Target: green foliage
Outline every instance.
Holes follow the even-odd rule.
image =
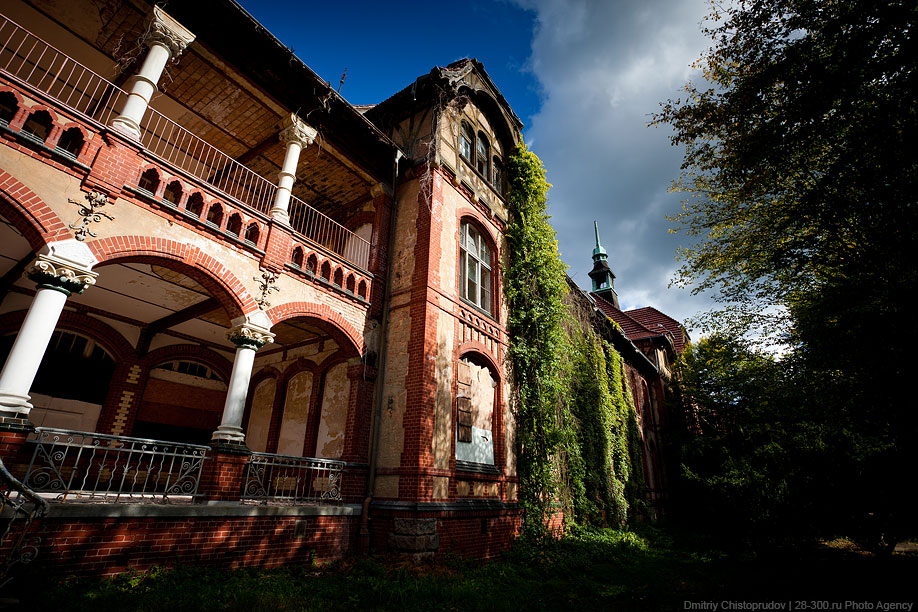
[[[764,437],[734,449],[710,449],[721,454],[724,496],[731,487],[744,508],[757,508],[756,498],[821,508],[823,525],[853,526],[858,515],[908,516],[918,501],[913,488],[901,486],[918,460],[918,419],[898,381],[907,379],[912,348],[918,341],[918,323],[909,297],[918,285],[914,255],[918,250],[918,158],[913,151],[918,112],[915,102],[918,74],[912,58],[918,50],[918,4],[902,0],[761,0],[741,2],[714,14],[713,47],[700,59],[706,82],[688,85],[685,99],[667,102],[654,120],[674,127],[673,143],[686,148],[682,175],[675,187],[689,195],[677,220],[695,243],[679,252],[682,263],[675,282],[713,292],[727,308],[704,319],[707,329],[734,335],[755,326],[780,333],[792,350],[778,365],[781,393],[759,386],[739,415],[762,417],[744,427],[766,434],[765,414],[783,424],[771,446]],[[797,486],[790,468],[780,468],[780,457],[812,448],[822,452],[792,458],[803,465]],[[727,367],[710,381],[735,392],[739,383]],[[734,352],[738,372],[749,372],[750,357]],[[824,501],[794,497],[806,490],[819,491]],[[716,390],[706,389],[715,404],[721,401]]]
[[[508,160],[509,189],[507,199],[511,217],[506,234],[510,257],[504,272],[504,293],[508,308],[508,330],[510,341],[508,360],[514,395],[512,402],[517,417],[518,469],[520,484],[520,503],[524,512],[524,535],[544,537],[546,521],[552,513],[552,503],[558,492],[554,460],[564,436],[563,420],[557,410],[562,384],[561,362],[565,338],[561,326],[564,315],[563,297],[566,293],[565,268],[559,256],[555,234],[546,211],[546,195],[549,188],[541,161],[522,144]]]
[[[541,540],[546,534],[545,523],[557,508],[552,503],[560,499],[568,523],[625,525],[631,505],[644,503],[643,473],[636,414],[620,356],[610,344],[603,342],[590,325],[589,316],[577,316],[567,311],[576,307],[564,304],[567,293],[564,264],[560,261],[555,235],[545,211],[548,186],[540,160],[522,145],[508,161],[510,224],[506,232],[510,260],[503,276],[509,315],[508,328],[510,339],[508,355],[514,390],[513,403],[517,417],[518,467],[520,482],[520,503],[525,513],[524,534]]]

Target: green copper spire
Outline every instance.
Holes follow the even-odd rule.
[[[588,273],[592,281],[593,292],[614,305],[617,309],[619,307],[618,298],[613,285],[615,276],[609,266],[607,261],[608,257],[606,249],[601,245],[599,236],[598,223],[594,219],[595,245],[592,254],[592,258],[594,262],[592,270]]]
[[[594,261],[597,261],[597,257],[600,257],[602,259],[607,259],[607,251],[601,246],[598,227],[598,222],[594,219],[595,242],[596,246],[593,250],[592,255]]]

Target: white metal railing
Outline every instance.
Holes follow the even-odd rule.
[[[291,196],[289,207],[290,223],[294,230],[336,254],[364,269],[368,268],[370,248],[370,243],[295,196]]]
[[[70,109],[103,126],[119,115],[128,96],[125,91],[31,33],[5,16],[0,15],[0,71],[59,102]],[[154,109],[148,108],[141,122],[140,142],[148,152],[200,180],[239,203],[267,215],[274,202],[277,189],[276,185]],[[291,224],[294,230],[348,261],[364,269],[368,267],[370,246],[368,242],[298,198],[291,198]]]
[[[341,479],[345,466],[344,462],[317,458],[299,457],[266,453],[254,453],[250,456],[246,469],[241,501],[261,503],[322,503],[339,502],[341,498]]]
[[[192,501],[197,494],[208,447],[204,446],[59,429],[38,427],[28,440],[35,447],[22,484],[36,492],[53,494],[57,501],[91,501],[114,502],[147,501]]]
[[[122,107],[128,95],[124,91],[80,63],[75,61],[4,16],[0,14],[0,70],[22,82],[44,93],[71,109],[105,126],[120,113],[116,110]]]

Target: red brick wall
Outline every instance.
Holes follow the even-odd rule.
[[[317,563],[339,559],[356,550],[359,516],[289,517],[237,517],[42,519],[33,528],[29,536],[42,538],[34,567],[46,574],[84,576],[112,575],[132,570],[141,571],[156,566],[194,565],[227,568],[252,567],[266,568],[294,564],[310,564],[314,553]],[[305,523],[297,530],[299,521]]]

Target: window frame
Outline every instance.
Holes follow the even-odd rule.
[[[495,248],[489,235],[468,217],[460,219],[459,254],[459,270],[458,274],[460,299],[490,317],[495,318],[494,312],[495,282],[494,266]],[[477,237],[473,253],[468,242],[470,230],[474,232]],[[476,294],[469,298],[469,280],[474,284]],[[473,267],[476,271],[475,278],[471,280],[469,272]],[[487,282],[483,280],[482,270],[487,270]],[[471,267],[470,263],[476,264]]]

